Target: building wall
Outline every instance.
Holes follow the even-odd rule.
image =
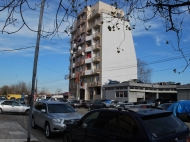
[[[188,89],[180,90],[178,90],[177,100],[179,101],[180,100],[190,100],[190,87],[188,91]]]
[[[136,79],[137,77],[137,64],[136,55],[133,42],[131,31],[127,30],[126,30],[125,26],[128,25],[129,27],[129,23],[116,19],[118,18],[113,19],[111,19],[109,15],[102,13],[103,18],[104,22],[102,25],[102,67],[101,65],[102,71],[102,85],[106,85],[108,83],[108,79],[121,81],[126,81],[130,79]],[[112,20],[112,23],[119,23],[118,26],[120,29],[115,28],[115,31],[110,31],[108,30],[108,26],[113,26],[107,21]],[[120,48],[120,53],[117,52],[117,48]]]

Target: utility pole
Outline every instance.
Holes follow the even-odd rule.
[[[41,0],[40,16],[39,19],[38,27],[37,38],[36,43],[35,54],[33,68],[32,84],[31,93],[30,100],[29,104],[30,102],[30,112],[29,116],[28,131],[27,142],[30,142],[31,134],[31,129],[32,115],[33,103],[34,99],[35,85],[36,76],[37,70],[37,66],[39,51],[40,40],[41,34],[41,30],[42,24],[43,14],[44,10],[45,0]]]

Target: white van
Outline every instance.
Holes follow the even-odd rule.
[[[61,95],[54,95],[47,101],[60,101],[67,102],[67,100]]]

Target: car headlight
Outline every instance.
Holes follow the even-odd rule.
[[[61,124],[62,120],[64,123],[64,119],[52,119],[52,122],[55,123]]]

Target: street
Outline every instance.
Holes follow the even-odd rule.
[[[3,121],[17,121],[24,129],[28,130],[28,124],[29,116],[18,114],[1,114],[0,116],[0,120]],[[46,132],[42,129],[38,127],[39,128],[33,129],[31,127],[31,134],[37,138],[40,142],[62,142],[62,134],[56,134],[54,138],[50,139],[48,139],[46,138],[44,133]],[[82,115],[86,114],[88,112],[87,109],[81,108],[77,110],[79,111],[78,112]]]
[[[22,127],[28,131],[28,124],[29,116],[16,114],[1,114],[0,116],[0,120],[3,121],[7,122],[12,121],[17,121]],[[39,142],[60,142],[64,141],[62,139],[62,134],[56,134],[53,139],[48,139],[46,138],[44,132],[45,134],[44,130],[38,127],[37,129],[32,129],[31,127],[31,134],[39,140]],[[88,112],[87,109],[81,108],[77,110],[79,111],[78,112],[82,115],[86,114]],[[190,127],[190,123],[185,123],[189,126],[187,127]]]

